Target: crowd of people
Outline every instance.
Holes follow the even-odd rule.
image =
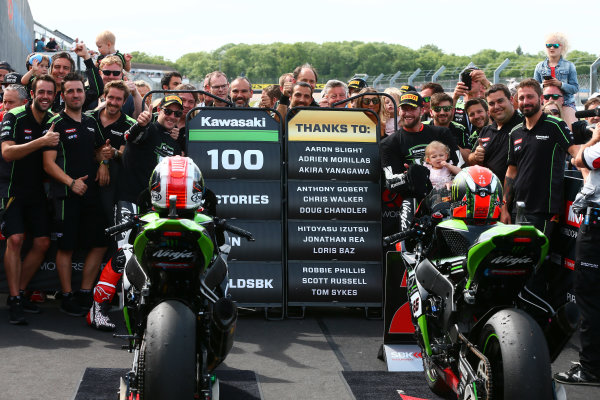
[[[25,59],[28,71],[25,75],[16,74],[6,62],[0,63],[0,80],[2,84],[0,186],[2,206],[2,233],[6,239],[4,263],[9,290],[8,304],[10,324],[27,324],[24,312],[37,313],[40,309],[26,294],[27,287],[41,263],[50,244],[50,232],[56,233],[56,262],[61,288],[61,310],[70,315],[85,316],[94,328],[111,330],[115,327],[106,313],[129,255],[118,252],[97,277],[109,243],[102,230],[110,224],[125,221],[139,210],[138,197],[147,185],[152,170],[163,157],[186,154],[185,118],[194,107],[249,107],[253,92],[249,78],[241,76],[231,80],[221,71],[208,72],[203,83],[204,93],[191,93],[196,87],[182,83],[182,75],[173,71],[162,76],[161,89],[175,91],[153,101],[148,83],[126,79],[133,58],[115,50],[115,35],[107,31],[97,36],[98,56],[95,60],[85,43],[76,43],[73,51],[85,61],[85,77],[75,72],[74,61],[67,52],[58,51],[50,57],[34,52]],[[564,170],[568,160],[586,176],[599,165],[585,157],[584,149],[591,147],[589,129],[595,125],[592,141],[600,139],[600,117],[591,117],[583,124],[575,118],[575,94],[579,91],[575,66],[564,58],[568,43],[561,34],[550,34],[545,44],[548,57],[537,65],[534,77],[509,86],[490,83],[482,69],[467,68],[451,94],[440,85],[431,81],[418,89],[410,85],[386,89],[383,95],[359,78],[348,81],[328,80],[318,100],[314,96],[319,73],[309,63],[281,76],[278,83],[263,89],[258,107],[270,109],[275,120],[297,107],[349,107],[367,109],[367,115],[379,126],[381,163],[389,186],[402,193],[408,183],[404,174],[411,163],[426,166],[434,187],[447,187],[462,167],[479,164],[488,168],[505,184],[501,222],[514,222],[515,204],[523,201],[525,218],[550,237],[556,227],[562,204]],[[600,383],[600,351],[584,343],[581,365],[561,377],[566,383]],[[80,289],[74,291],[71,282],[71,260],[75,248],[87,249]],[[596,305],[583,312],[582,344],[586,335],[599,332],[600,313]],[[586,110],[600,106],[600,97],[591,97],[585,104]],[[31,249],[22,257],[24,239],[32,239]],[[125,234],[118,240],[120,245],[128,240]]]

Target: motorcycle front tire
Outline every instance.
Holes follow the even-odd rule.
[[[513,399],[544,400],[553,398],[552,389],[550,357],[544,335],[541,329],[534,319],[522,310],[514,309],[504,309],[494,314],[485,324],[480,339],[480,348],[491,364],[492,386],[492,399]]]
[[[196,317],[190,308],[178,301],[168,300],[157,305],[148,315],[145,335],[144,374],[144,400],[175,399],[193,399],[196,391]]]

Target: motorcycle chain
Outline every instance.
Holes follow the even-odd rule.
[[[463,341],[471,352],[484,363],[485,384],[486,392],[486,396],[485,400],[492,400],[492,390],[493,388],[491,372],[491,365],[487,357],[476,348],[463,334],[459,332],[458,335],[459,339]]]
[[[137,366],[136,383],[138,395],[139,400],[144,400],[144,387],[145,365],[145,340],[142,340],[139,353]]]

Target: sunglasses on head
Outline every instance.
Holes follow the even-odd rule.
[[[558,116],[560,116],[560,111],[557,109],[548,109],[545,111],[547,111],[553,115]]]
[[[164,108],[163,110],[165,114],[165,115],[169,116],[172,114],[176,115],[174,116],[176,117],[180,117],[183,115],[183,111],[179,110],[173,110]]]
[[[452,106],[435,106],[431,108],[436,112],[439,112],[443,110],[443,111],[448,112],[452,110]]]
[[[116,77],[120,75],[122,72],[122,71],[104,70],[102,70],[103,75],[108,76],[112,75]]]
[[[430,103],[431,99],[431,96],[426,96],[424,97],[423,98],[423,102],[426,103]]]
[[[373,99],[368,98],[364,98],[362,102],[363,102],[364,105],[368,105],[372,104],[375,105],[380,104],[380,102],[379,98],[371,98]]]
[[[558,43],[550,44],[552,43],[547,43],[546,46],[548,48],[553,48],[551,47],[558,48],[560,47],[560,44]]]
[[[548,100],[552,98],[553,100],[557,100],[561,97],[563,97],[562,95],[558,94],[544,94],[543,96],[545,100]]]

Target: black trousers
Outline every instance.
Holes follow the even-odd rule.
[[[576,242],[576,255],[574,287],[576,300],[580,313],[580,336],[581,342],[580,361],[584,369],[600,378],[600,252],[597,248],[600,244],[600,228],[582,224],[580,228]]]

